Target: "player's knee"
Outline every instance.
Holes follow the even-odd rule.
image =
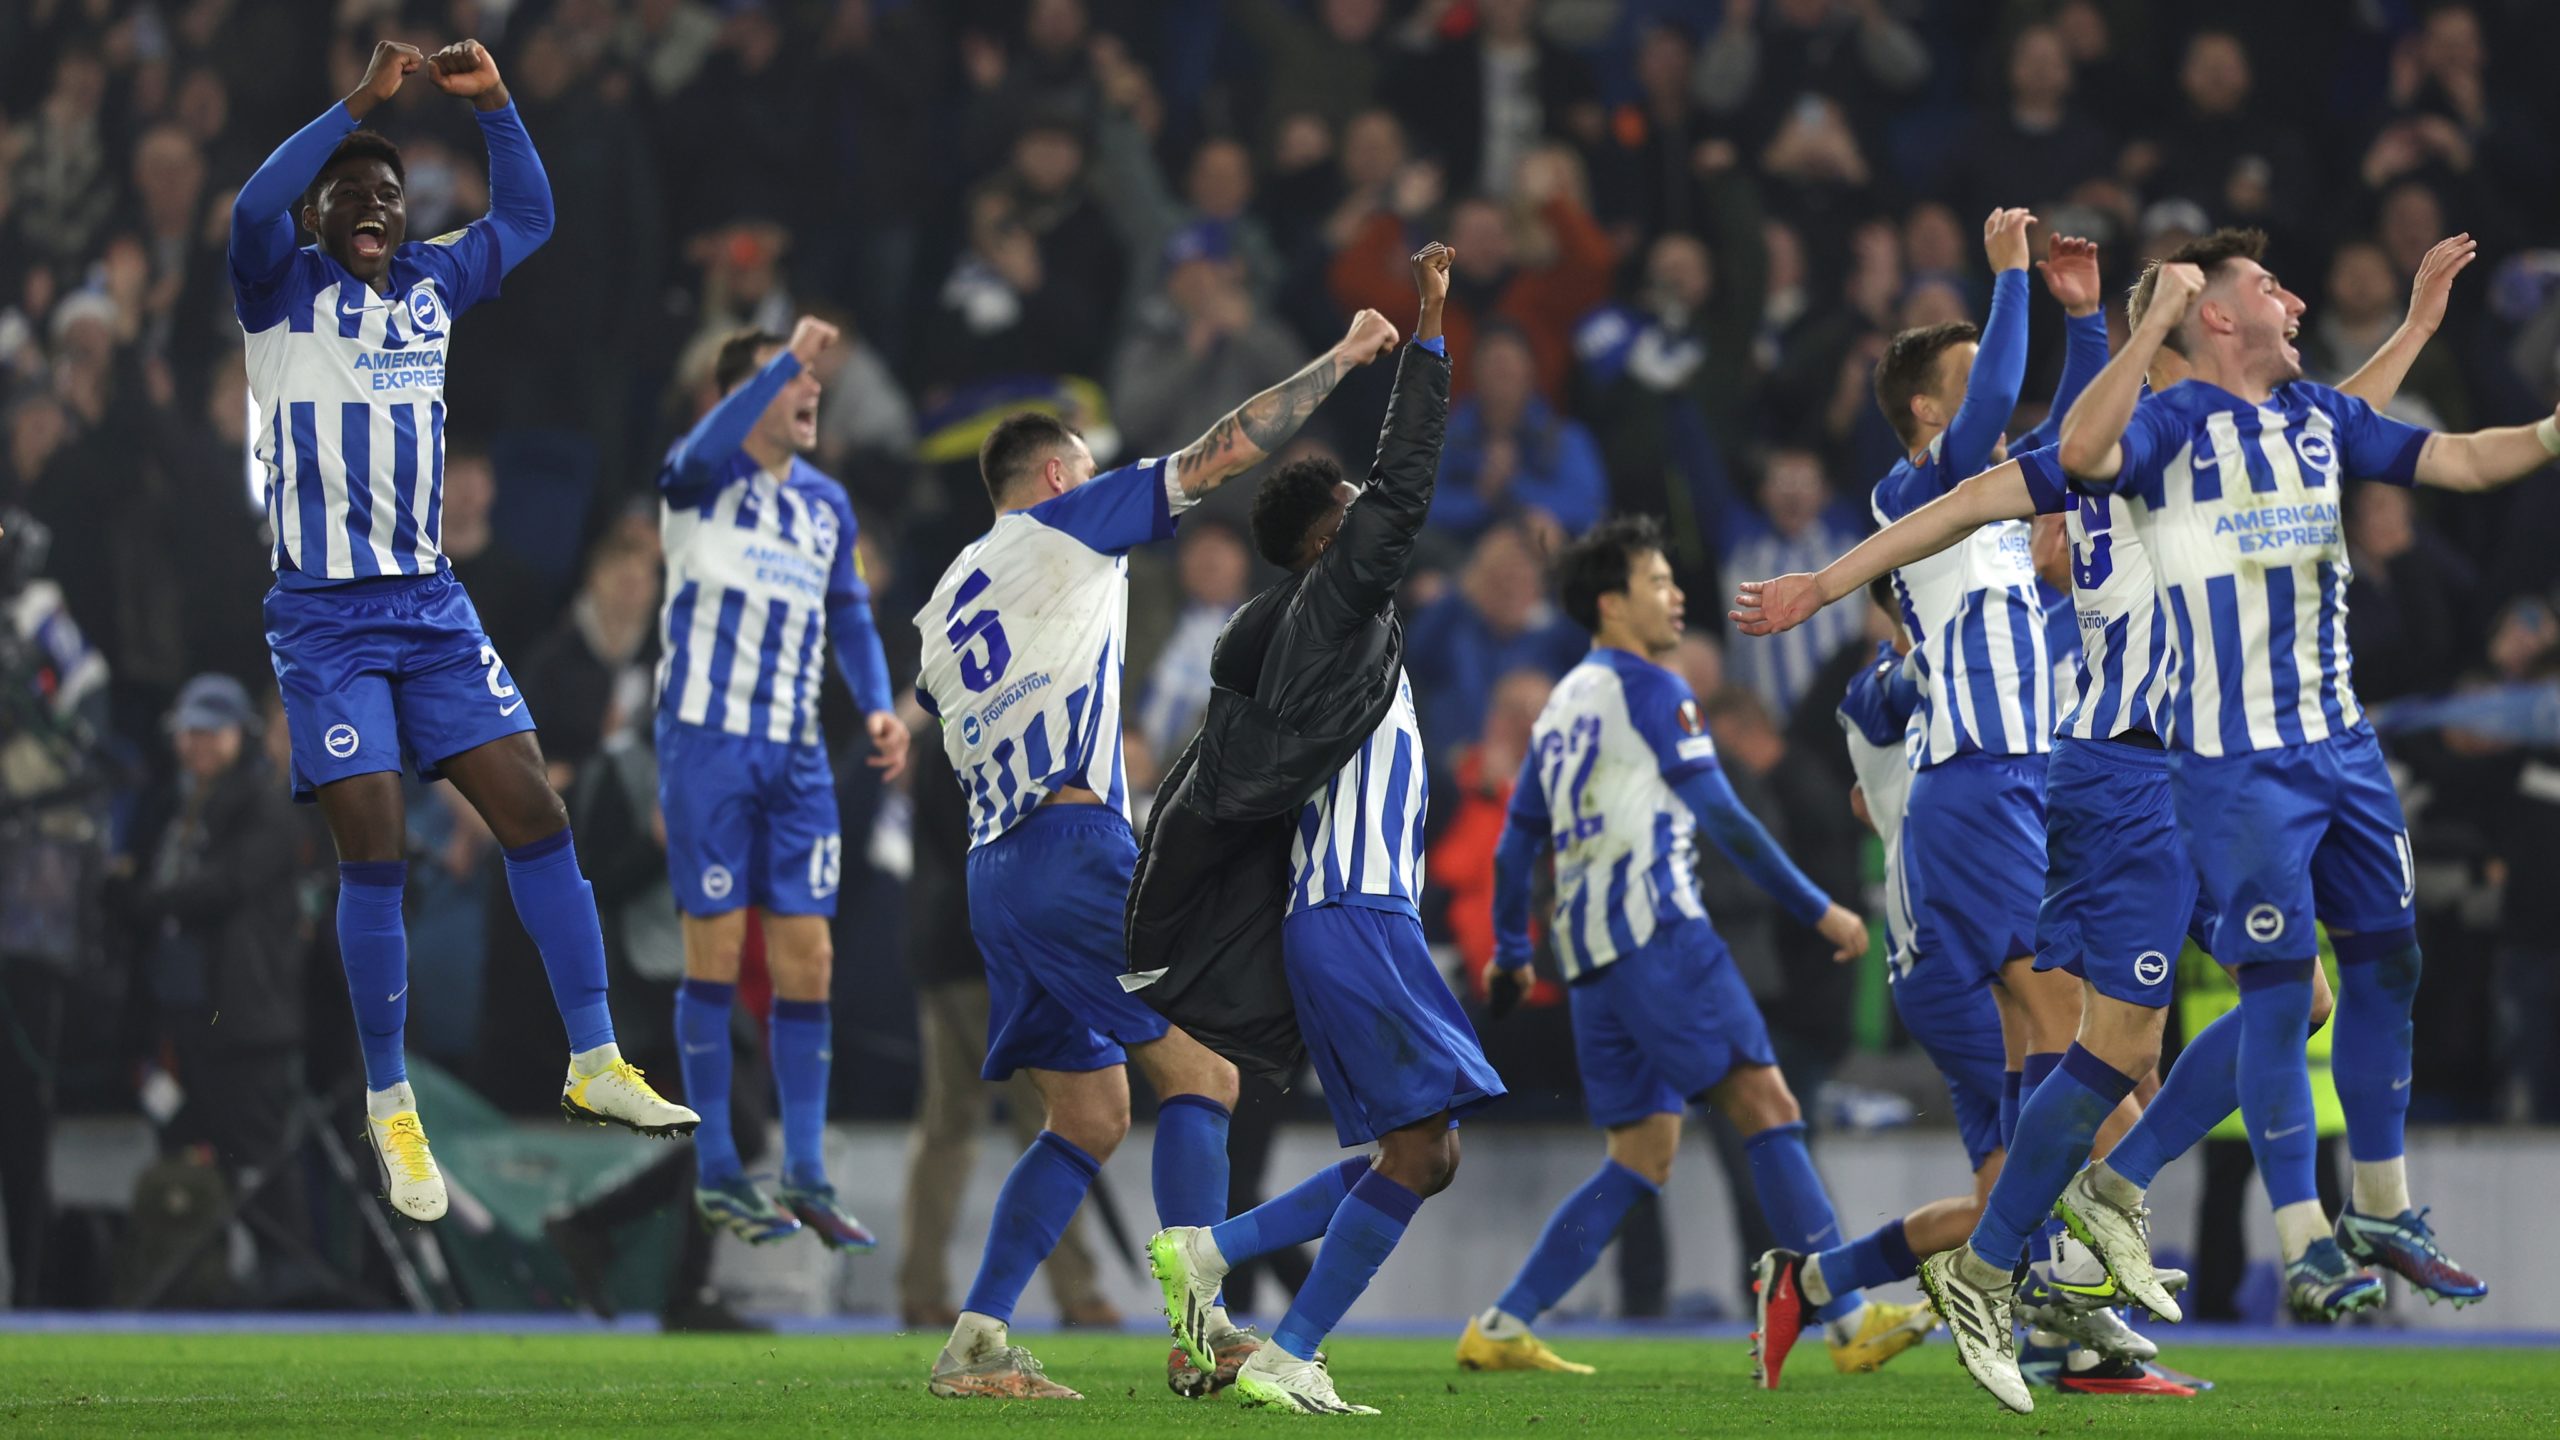
[[[1099,1102],[1050,1107],[1046,1126],[1049,1130],[1083,1150],[1097,1161],[1107,1160],[1125,1138],[1130,1126],[1129,1110],[1124,1096],[1116,1107]]]

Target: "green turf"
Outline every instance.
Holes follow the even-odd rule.
[[[2193,1401],[2046,1397],[2032,1418],[2003,1414],[1960,1372],[1942,1338],[1874,1376],[1836,1377],[1819,1353],[1805,1353],[1779,1394],[1750,1391],[1739,1342],[1562,1341],[1560,1349],[1603,1367],[1597,1377],[1474,1375],[1455,1370],[1447,1342],[1346,1337],[1332,1348],[1343,1393],[1384,1410],[1383,1418],[1333,1421],[1244,1411],[1223,1399],[1184,1403],[1162,1387],[1164,1344],[1130,1336],[1028,1336],[1054,1376],[1087,1392],[1087,1404],[1000,1404],[933,1400],[922,1382],[939,1337],[662,1338],[653,1336],[0,1335],[0,1435],[209,1435],[521,1433],[623,1435],[1012,1435],[1119,1440],[1338,1423],[1392,1436],[1567,1435],[2325,1435],[2333,1437],[2560,1435],[2560,1358],[2547,1350],[2181,1347],[2174,1358],[2224,1386]]]

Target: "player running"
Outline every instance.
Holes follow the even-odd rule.
[[[1009,416],[988,434],[979,461],[997,516],[991,530],[954,560],[915,622],[925,641],[917,699],[942,721],[944,745],[971,806],[968,900],[992,995],[985,1078],[1028,1068],[1046,1103],[1046,1126],[1000,1190],[980,1271],[929,1382],[936,1396],[1073,1399],[1006,1330],[1020,1291],[1056,1242],[1130,1121],[1125,1063],[1134,1059],[1161,1100],[1155,1140],[1155,1200],[1164,1225],[1207,1225],[1223,1217],[1227,1192],[1226,1132],[1238,1082],[1235,1068],[1121,988],[1123,908],[1136,860],[1120,741],[1129,549],[1172,535],[1177,514],[1283,445],[1345,374],[1395,346],[1395,329],[1373,311],[1360,312],[1342,341],[1287,380],[1244,403],[1182,452],[1097,475],[1086,443],[1059,418],[1034,411]],[[1168,1379],[1205,1390],[1207,1373]]]
[[[1379,1155],[1326,1167],[1287,1193],[1221,1224],[1167,1227],[1148,1246],[1176,1342],[1203,1368],[1223,1361],[1213,1332],[1220,1284],[1234,1264],[1321,1236],[1317,1259],[1273,1335],[1236,1370],[1233,1389],[1245,1405],[1306,1414],[1377,1414],[1338,1396],[1318,1347],[1361,1295],[1429,1197],[1448,1187],[1460,1162],[1456,1122],[1506,1093],[1430,955],[1415,902],[1422,893],[1427,773],[1394,601],[1430,508],[1447,415],[1450,373],[1440,326],[1454,252],[1435,243],[1410,260],[1420,297],[1415,342],[1404,350],[1367,490],[1352,487],[1331,460],[1302,461],[1273,473],[1258,489],[1251,522],[1258,551],[1292,574],[1255,598],[1228,626],[1213,667],[1281,727],[1293,728],[1307,700],[1342,699],[1357,745],[1336,768],[1327,749],[1305,779],[1312,796],[1272,817],[1288,850],[1279,953],[1296,1030],[1320,1080],[1342,1146],[1379,1145]],[[1205,736],[1233,736],[1217,719]]]
[[[1536,724],[1496,855],[1495,968],[1488,975],[1493,1014],[1506,1014],[1529,985],[1531,871],[1540,852],[1556,852],[1555,947],[1569,992],[1577,1052],[1592,1121],[1607,1133],[1607,1161],[1553,1216],[1520,1273],[1492,1307],[1469,1321],[1456,1354],[1467,1368],[1591,1371],[1553,1354],[1530,1326],[1588,1272],[1630,1207],[1668,1181],[1688,1105],[1713,1105],[1743,1134],[1756,1188],[1772,1225],[1798,1248],[1839,1236],[1835,1215],[1806,1148],[1802,1114],[1778,1067],[1759,1011],[1697,894],[1695,838],[1700,828],[1798,922],[1818,930],[1844,960],[1867,952],[1866,923],[1807,881],[1732,793],[1688,685],[1664,664],[1683,634],[1683,604],[1654,521],[1633,516],[1604,522],[1565,550],[1556,564],[1562,607],[1594,636],[1590,655],[1559,683]],[[1844,1370],[1870,1369],[1922,1340],[1934,1321],[1918,1306],[1871,1304],[1847,1289],[1826,1313],[1835,1362]],[[1801,1323],[1762,1334],[1754,1356],[1757,1383],[1774,1388]]]
[[[486,298],[551,232],[549,184],[493,59],[476,40],[424,55],[406,44],[378,43],[358,88],[272,153],[241,189],[232,209],[229,267],[256,415],[254,456],[263,480],[277,582],[265,600],[265,624],[289,728],[295,798],[320,804],[341,861],[337,927],[367,1078],[367,1132],[394,1208],[421,1222],[442,1217],[448,1201],[407,1081],[401,1045],[409,983],[403,915],[406,837],[400,770],[451,780],[500,841],[514,907],[540,952],[571,1048],[560,1104],[571,1118],[613,1122],[652,1136],[691,1132],[696,1112],[661,1099],[614,1045],[596,903],[577,862],[565,807],[550,785],[530,715],[440,548],[445,418],[443,374],[453,318]],[[472,101],[490,157],[488,216],[429,242],[407,243],[400,151],[357,124],[421,69],[439,90]],[[297,250],[297,220],[318,242]]]
[[[780,1239],[807,1226],[831,1249],[870,1252],[875,1237],[838,1203],[823,1164],[830,1050],[831,936],[843,859],[834,778],[818,723],[826,641],[864,717],[875,765],[890,779],[903,767],[909,735],[897,716],[868,590],[855,559],[856,522],[843,486],[799,458],[815,444],[820,385],[811,367],[839,335],[834,325],[802,317],[789,340],[752,330],[729,338],[718,351],[714,381],[724,396],[671,450],[659,477],[668,582],[662,615],[656,739],[670,881],[681,912],[687,967],[675,1015],[686,1096],[704,1116],[696,1135],[698,1212],[753,1243]],[[751,905],[759,911],[775,991],[768,1044],[785,1139],[780,1188],[772,1200],[744,1176],[730,1127],[731,1013]]]
[[[2088,652],[2076,706],[2055,743],[2051,854],[2038,963],[2082,974],[2087,988],[2082,1029],[2062,1072],[2029,1100],[2020,1142],[1967,1251],[1933,1259],[1923,1277],[1963,1308],[1978,1288],[1992,1293],[1982,1327],[2005,1340],[2008,1286],[1989,1275],[2059,1195],[2062,1214],[2081,1231],[2088,1202],[2064,1193],[2129,1175],[2136,1190],[2238,1105],[2236,1012],[2194,1036],[2141,1121],[2102,1161],[2071,1181],[2106,1096],[2156,1062],[2168,993],[2164,968],[2191,928],[2209,946],[2214,926],[2172,818],[2170,764],[2157,739],[2176,660],[2161,641],[2171,630],[2147,557],[2121,496],[2067,492],[2050,452],[2035,452],[1977,478],[1857,548],[1821,573],[1745,586],[1736,617],[1749,631],[1783,627],[1845,588],[1920,549],[1950,544],[1987,518],[2059,510],[2071,516],[2075,580]],[[2421,268],[2407,323],[2341,392],[2385,404],[2441,318],[2450,283],[2475,253],[2468,236],[2435,246]],[[2027,1395],[2005,1342],[1978,1351],[1959,1345],[1985,1386],[2016,1408]],[[2170,262],[2218,265],[2257,255],[2262,242],[2253,232],[2221,232],[2172,253]],[[2429,1244],[2430,1264],[2405,1250],[2430,1296],[2481,1293]],[[2187,377],[2187,362],[2164,347],[2151,360],[2148,380],[2156,395]],[[2149,315],[2156,278],[2148,275],[2134,292],[2129,315],[2138,330]],[[2311,1025],[2326,1019],[2329,996],[2315,970]]]

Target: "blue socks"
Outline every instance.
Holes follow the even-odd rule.
[[[1805,1141],[1806,1128],[1801,1121],[1769,1128],[1745,1139],[1755,1189],[1766,1217],[1780,1245],[1810,1255],[1830,1247],[1840,1239],[1839,1225],[1819,1176],[1813,1168]],[[1825,1322],[1853,1313],[1864,1301],[1855,1290],[1834,1286],[1834,1300],[1817,1312]]]
[[[1211,1225],[1210,1238],[1232,1269],[1256,1257],[1324,1236],[1335,1213],[1371,1167],[1365,1156],[1325,1167],[1290,1190],[1240,1215]]]
[[[1629,1210],[1645,1195],[1660,1191],[1650,1179],[1610,1159],[1553,1213],[1530,1256],[1497,1304],[1502,1311],[1523,1322],[1533,1322],[1572,1289],[1594,1265]]]
[[[407,863],[393,862],[341,862],[336,922],[344,969],[358,1032],[368,1090],[381,1091],[406,1080],[402,1043],[409,986],[403,904]]]
[[[675,1004],[675,1027],[685,1103],[701,1117],[693,1136],[699,1186],[716,1186],[736,1179],[743,1173],[731,1126],[730,1098],[732,1071],[730,1024],[735,984],[688,978],[680,985]]]
[[[1152,1155],[1153,1196],[1161,1226],[1213,1226],[1225,1218],[1229,1192],[1228,1139],[1231,1115],[1227,1107],[1203,1095],[1181,1094],[1161,1100]]]
[[[783,1183],[794,1187],[815,1189],[827,1186],[823,1151],[831,1058],[831,1014],[828,1002],[775,999],[769,1023],[769,1048],[784,1134]]]
[[[1970,1240],[1976,1255],[1994,1265],[2013,1266],[2024,1256],[2029,1239],[2043,1227],[2055,1201],[2090,1154],[2098,1129],[2136,1082],[2076,1043],[2060,1057],[2028,1056],[2029,1075],[2041,1060],[2058,1060],[2026,1097],[2004,1165]]]
[[[1337,1208],[1325,1230],[1323,1244],[1305,1282],[1273,1334],[1272,1343],[1296,1359],[1308,1360],[1363,1292],[1400,1239],[1422,1202],[1421,1196],[1372,1169],[1361,1175]]]
[[[613,1042],[614,1034],[607,1004],[604,944],[592,888],[579,869],[569,828],[550,837],[506,852],[504,862],[511,896],[522,924],[540,953],[574,1056]]]
[[[2202,1141],[2210,1131],[2240,1107],[2238,1069],[2243,1020],[2237,1009],[2224,1013],[2190,1038],[2140,1119],[2103,1160],[2108,1168],[2135,1186],[2148,1190],[2161,1169]]]
[[[2275,1208],[2317,1199],[2315,1164],[2315,1116],[2306,1052],[2314,989],[2311,977],[2317,959],[2262,961],[2238,969],[2242,1026],[2238,1073],[2240,1106],[2266,1193]]]
[[[981,1265],[962,1308],[1008,1325],[1020,1296],[1037,1266],[1054,1250],[1099,1169],[1098,1161],[1078,1146],[1044,1129],[1013,1167],[999,1193]]]
[[[1918,1275],[1920,1260],[1907,1241],[1904,1218],[1897,1217],[1869,1234],[1818,1256],[1822,1280],[1835,1299]]]
[[[2411,1014],[2422,971],[2422,959],[2413,928],[2381,933],[2333,936],[2340,967],[2331,1071],[2344,1115],[2351,1158],[2359,1162],[2386,1161],[2402,1157],[2412,1066],[2413,1026]]]

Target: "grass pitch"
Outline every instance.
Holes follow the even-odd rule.
[[[1891,1435],[2105,1435],[2548,1436],[2560,1434],[2560,1354],[2548,1349],[2178,1346],[2169,1358],[2220,1383],[2219,1389],[2189,1401],[2042,1396],[2033,1417],[2009,1417],[1968,1381],[1941,1336],[1874,1376],[1838,1377],[1815,1345],[1799,1353],[1782,1393],[1751,1391],[1740,1341],[1556,1339],[1562,1352],[1602,1367],[1598,1376],[1476,1375],[1455,1369],[1450,1341],[1345,1336],[1329,1348],[1342,1392],[1385,1411],[1380,1418],[1330,1420],[1244,1411],[1225,1399],[1181,1402],[1163,1388],[1164,1341],[1130,1334],[1028,1336],[1054,1376],[1086,1392],[1087,1403],[998,1405],[932,1399],[923,1382],[940,1336],[892,1335],[678,1338],[624,1334],[0,1334],[0,1435],[121,1435],[1007,1435],[1118,1440],[1337,1425],[1380,1436]]]

